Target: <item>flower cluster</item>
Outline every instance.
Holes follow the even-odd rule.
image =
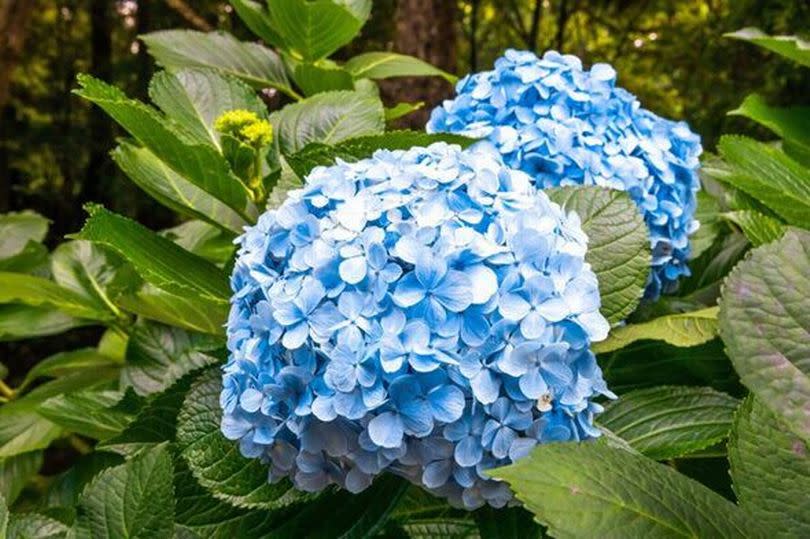
[[[436,143],[427,148],[376,152],[372,158],[313,169],[303,189],[291,192],[282,206],[266,213],[238,239],[239,251],[232,278],[234,294],[227,329],[230,358],[224,369],[221,397],[223,434],[238,443],[243,455],[267,461],[271,481],[289,477],[300,490],[318,491],[333,483],[354,492],[362,491],[383,470],[399,474],[462,507],[501,506],[512,498],[507,485],[487,478],[484,471],[522,457],[537,443],[598,437],[592,416],[602,410],[591,398],[609,393],[588,343],[605,338],[609,327],[601,314],[596,276],[584,259],[587,241],[576,214],[567,215],[533,186],[527,174],[507,168],[497,150],[485,142],[463,152],[458,146]]]
[[[510,50],[495,62],[495,70],[468,75],[457,84],[457,96],[434,110],[427,127],[429,132],[451,132],[490,139],[504,156],[506,164],[529,173],[540,188],[579,184],[604,186],[627,191],[640,208],[650,229],[653,261],[645,296],[652,299],[676,286],[678,277],[690,274],[686,262],[690,254],[689,235],[699,227],[694,217],[699,180],[696,172],[701,151],[700,137],[691,132],[686,123],[666,120],[641,107],[633,94],[615,86],[616,72],[608,64],[594,64],[589,71],[584,71],[579,58],[550,51],[540,59],[534,53]]]

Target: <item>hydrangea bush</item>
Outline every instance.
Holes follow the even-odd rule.
[[[495,64],[494,70],[469,75],[457,83],[457,96],[434,110],[427,126],[428,132],[449,132],[488,138],[499,148],[507,164],[528,173],[540,188],[571,185],[599,185],[627,191],[643,213],[649,229],[653,254],[652,269],[645,295],[653,300],[661,293],[673,290],[680,276],[689,275],[687,263],[690,254],[689,237],[699,226],[694,217],[699,180],[696,172],[702,150],[699,136],[691,132],[687,124],[664,119],[641,107],[634,95],[616,85],[616,72],[609,64],[597,63],[586,71],[577,57],[548,51],[540,59],[532,52],[509,50]]]
[[[590,439],[599,435],[592,418],[602,407],[591,400],[597,395],[610,395],[588,343],[606,338],[608,325],[600,313],[597,279],[583,258],[588,244],[576,214],[566,214],[533,186],[527,174],[506,167],[496,149],[485,143],[463,152],[458,146],[438,143],[405,151],[380,150],[367,160],[313,169],[302,190],[293,191],[281,207],[266,213],[241,237],[232,282],[234,293],[228,327],[230,358],[223,371],[222,433],[238,442],[243,455],[268,461],[271,482],[288,476],[300,490],[318,491],[333,483],[356,493],[365,489],[376,475],[388,469],[466,508],[504,505],[512,497],[507,485],[487,478],[483,471],[518,459],[540,442]]]

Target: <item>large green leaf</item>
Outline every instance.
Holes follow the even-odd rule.
[[[103,321],[110,320],[115,317],[107,310],[99,307],[78,293],[58,285],[47,279],[30,275],[7,272],[0,272],[0,303],[19,303],[34,307],[48,307],[59,310],[71,316]]]
[[[635,204],[625,192],[597,187],[566,187],[548,190],[547,194],[565,210],[577,213],[582,221],[582,227],[589,239],[586,261],[590,263],[598,279],[602,301],[601,312],[612,324],[622,321],[635,310],[643,294],[646,281],[649,275],[651,258],[648,230]]]
[[[225,348],[223,340],[214,336],[187,332],[179,328],[153,323],[144,322],[136,325],[129,340],[126,364],[122,371],[122,381],[127,385],[131,385],[139,395],[146,395],[163,391],[189,372],[214,363],[220,363],[224,358],[224,354],[219,352]]]
[[[121,313],[112,300],[118,293],[132,284],[133,276],[127,272],[128,268],[122,268],[123,262],[119,257],[95,244],[85,241],[71,241],[62,244],[55,249],[51,258],[51,272],[57,284],[78,294],[100,311],[109,310],[112,315],[118,317]]]
[[[314,63],[302,62],[295,64],[292,70],[294,79],[297,85],[309,96],[322,92],[340,90],[352,90],[354,86],[351,74],[344,69],[331,62],[323,61],[324,60]]]
[[[128,311],[148,319],[189,330],[216,335],[224,335],[224,325],[226,321],[229,307],[228,303],[224,301],[211,301],[207,299],[202,299],[186,293],[175,294],[147,283],[138,290],[130,294],[119,296],[116,301],[121,307]]]
[[[702,190],[697,193],[697,208],[695,214],[695,219],[699,221],[700,225],[698,229],[690,238],[691,251],[690,256],[691,260],[697,258],[712,246],[722,230],[722,224],[719,218],[720,208],[716,199],[705,190]]]
[[[238,444],[226,439],[220,432],[221,410],[219,399],[221,388],[221,372],[214,368],[206,371],[199,377],[186,397],[183,407],[178,417],[177,441],[182,450],[182,455],[197,480],[216,497],[238,507],[272,509],[285,506],[308,498],[309,496],[293,489],[288,480],[273,484],[267,482],[267,467],[256,459],[247,459],[240,454]]]
[[[86,391],[69,394],[54,396],[40,404],[37,408],[37,413],[69,432],[74,432],[93,439],[102,440],[112,437],[122,431],[132,419],[131,415],[122,410],[115,408],[123,396],[120,392],[112,391]]]
[[[784,418],[789,427],[806,441],[810,440],[810,340],[808,333],[810,321],[810,232],[790,229],[781,240],[755,249],[750,256],[736,267],[726,280],[721,301],[720,322],[720,333],[727,347],[728,353],[742,381],[771,411]]]
[[[170,453],[165,446],[161,446],[140,455],[124,464],[103,470],[87,487],[80,498],[75,528],[94,538],[143,538],[172,537],[174,528],[173,469]]]
[[[276,144],[285,155],[296,153],[312,142],[335,144],[350,138],[381,133],[384,129],[384,116],[382,104],[378,97],[366,93],[354,91],[337,91],[320,93],[301,102],[289,105],[271,115],[270,120],[274,128]]]
[[[353,57],[345,64],[345,68],[356,78],[382,79],[396,77],[419,76],[439,76],[451,83],[457,82],[457,77],[442,70],[420,59],[411,56],[390,52],[369,52]]]
[[[489,471],[491,476],[508,481],[518,498],[533,512],[540,523],[548,526],[550,535],[557,538],[578,537],[622,538],[629,537],[767,537],[754,520],[728,500],[671,468],[645,457],[601,443],[555,443],[536,447],[530,455],[509,466]]]
[[[282,37],[287,48],[307,60],[317,60],[327,56],[352,40],[359,32],[368,17],[371,6],[371,0],[356,0],[352,2],[329,0],[274,0],[270,6],[270,17],[273,27]]]
[[[120,364],[119,361],[100,352],[95,348],[83,348],[75,350],[60,352],[37,362],[28,372],[18,388],[21,392],[38,379],[44,377],[56,378],[80,371],[108,367]]]
[[[55,477],[50,484],[44,501],[48,506],[67,507],[73,507],[77,503],[82,492],[87,484],[91,482],[96,475],[103,470],[123,463],[123,458],[119,455],[102,451],[95,451],[77,459],[69,469]]]
[[[10,457],[0,459],[0,494],[8,503],[13,504],[25,486],[39,471],[43,463],[43,452],[40,450],[20,454]]]
[[[772,51],[801,64],[810,67],[810,42],[798,36],[769,36],[757,28],[749,27],[734,32],[725,34],[725,36],[753,43],[759,46]]]
[[[0,305],[0,341],[12,340],[57,334],[81,326],[91,324],[92,322],[73,317],[60,311],[56,311],[49,307],[37,307],[20,304]]]
[[[221,150],[220,136],[214,128],[215,120],[225,112],[238,109],[250,111],[266,119],[267,113],[266,107],[253,89],[236,79],[224,77],[209,69],[184,69],[174,73],[160,72],[153,77],[150,84],[149,93],[152,100],[166,115],[192,135],[197,142],[211,145]]]
[[[186,250],[204,258],[218,265],[223,265],[231,261],[236,247],[234,243],[235,235],[202,221],[193,220],[160,232],[163,236],[170,239]]]
[[[62,434],[63,429],[34,412],[28,411],[10,411],[4,410],[0,415],[0,458],[13,456],[45,448],[49,446],[51,442]]]
[[[658,460],[670,459],[683,456],[715,444],[726,438],[731,427],[733,415],[739,402],[727,394],[703,387],[663,386],[623,394],[620,399],[607,405],[604,413],[598,419],[599,424],[625,440],[634,448],[646,456]]]
[[[88,209],[89,217],[81,231],[73,237],[102,244],[112,249],[131,263],[144,280],[158,287],[177,294],[198,294],[200,301],[204,298],[214,303],[227,301],[230,293],[227,276],[218,268],[209,262],[185,250],[134,221],[111,212],[98,205],[90,205]]]
[[[24,211],[0,214],[0,261],[20,254],[30,242],[39,243],[43,241],[47,233],[49,225],[49,220],[35,212],[28,210]]]
[[[660,340],[679,347],[687,347],[699,345],[714,339],[717,335],[717,323],[718,307],[712,307],[701,310],[664,316],[642,323],[625,325],[612,330],[607,340],[592,345],[595,353],[606,353],[620,349],[636,341],[643,340]]]
[[[785,232],[785,225],[778,220],[774,218],[753,210],[741,210],[737,211],[722,213],[723,218],[738,225],[753,246],[759,246],[779,239]]]
[[[810,166],[810,131],[807,127],[810,123],[810,106],[800,106],[781,108],[768,106],[762,97],[756,94],[748,95],[741,105],[727,114],[744,116],[761,124],[768,128],[783,139],[783,148],[788,154]]]
[[[296,99],[301,98],[291,87],[280,58],[275,52],[259,44],[242,42],[227,33],[207,33],[185,30],[167,30],[147,34],[140,37],[146,44],[150,53],[164,68],[173,71],[189,68],[210,68],[242,80],[257,89],[272,87]]]
[[[730,469],[740,506],[769,528],[773,537],[810,537],[810,456],[810,447],[786,429],[780,420],[756,399],[749,397],[743,404],[737,414],[728,447]]]
[[[387,132],[382,134],[356,137],[334,144],[325,144],[317,142],[308,144],[298,152],[287,157],[287,162],[300,178],[304,178],[315,166],[329,166],[333,164],[339,159],[350,162],[369,157],[376,151],[380,149],[395,150],[406,150],[416,146],[428,146],[433,143],[444,142],[451,144],[457,144],[465,148],[478,140],[458,135],[441,133],[431,134],[421,132],[404,130]]]
[[[721,180],[740,189],[760,201],[790,224],[810,228],[810,169],[803,167],[780,150],[769,145],[745,137],[726,135],[721,138],[718,147],[731,169],[731,174]]]
[[[80,88],[75,93],[99,106],[124,128],[142,145],[147,148],[169,167],[185,179],[234,210],[247,220],[256,217],[256,209],[251,202],[249,190],[232,172],[226,159],[212,146],[199,142],[162,116],[157,110],[139,101],[129,98],[117,88],[88,76],[79,76]]]
[[[252,0],[229,0],[234,9],[239,17],[251,31],[267,43],[279,48],[283,48],[283,39],[273,27],[269,14],[262,3]]]
[[[66,537],[69,531],[68,527],[63,523],[51,517],[37,513],[15,513],[10,516],[8,527],[8,538],[13,539],[62,539]]]

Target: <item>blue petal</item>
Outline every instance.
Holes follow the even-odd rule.
[[[481,460],[483,456],[483,448],[479,440],[472,436],[467,436],[459,441],[454,450],[454,457],[456,462],[461,466],[467,467],[477,465]]]
[[[392,412],[385,412],[371,419],[368,426],[368,433],[373,443],[380,447],[391,448],[398,447],[402,442],[404,434],[404,425],[399,415]]]
[[[339,266],[339,275],[346,283],[354,285],[361,282],[365,278],[367,271],[367,264],[366,259],[362,256],[357,256],[342,261]]]
[[[428,395],[429,401],[433,410],[433,414],[435,419],[444,423],[450,423],[459,419],[464,411],[465,401],[463,392],[455,386],[451,385],[445,385],[431,391]]]
[[[414,273],[408,273],[400,279],[393,294],[393,299],[396,304],[402,307],[412,307],[424,299],[425,295],[425,289],[416,277]]]

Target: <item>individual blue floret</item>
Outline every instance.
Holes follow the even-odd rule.
[[[588,344],[605,338],[609,327],[601,314],[596,276],[584,259],[588,241],[575,214],[568,215],[533,186],[528,174],[506,167],[495,147],[484,142],[467,151],[441,142],[426,148],[376,152],[372,158],[313,169],[304,188],[292,192],[279,209],[268,211],[237,240],[239,248],[232,279],[233,295],[227,330],[230,359],[223,369],[222,433],[238,443],[243,455],[268,462],[270,480],[290,479],[300,490],[319,491],[332,484],[359,493],[384,471],[398,474],[462,507],[501,506],[512,500],[508,486],[487,478],[485,470],[513,462],[540,442],[584,439],[599,436],[592,419],[602,408],[592,400],[599,395],[611,397]]]
[[[577,57],[549,51],[540,59],[532,52],[509,50],[495,64],[494,70],[468,75],[457,83],[457,96],[434,109],[427,127],[428,132],[449,132],[490,139],[503,155],[506,164],[528,173],[539,188],[573,185],[598,185],[627,191],[639,207],[649,228],[653,259],[645,295],[649,300],[674,289],[680,276],[689,274],[687,263],[690,253],[689,237],[699,226],[694,217],[699,181],[697,171],[702,150],[699,136],[691,132],[687,124],[664,119],[643,108],[632,94],[616,86],[616,72],[609,64],[596,63],[587,72]]]

